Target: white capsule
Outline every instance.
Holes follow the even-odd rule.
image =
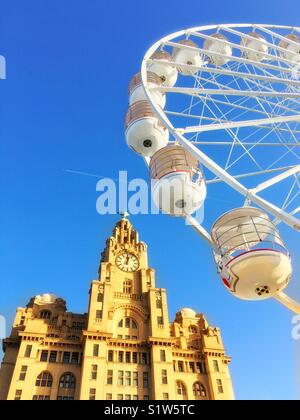
[[[227,38],[219,33],[217,33],[210,36],[214,39],[207,39],[204,44],[204,48],[207,52],[207,55],[211,63],[216,66],[221,66],[226,64],[229,62],[232,55],[232,49],[230,45],[226,44]],[[220,54],[223,56],[216,55],[216,54]],[[217,53],[215,54],[210,54],[212,53]]]
[[[168,52],[164,51],[157,51],[152,55],[151,59],[158,61],[149,63],[148,67],[148,71],[156,74],[160,77],[163,86],[174,87],[177,81],[178,77],[178,72],[175,66],[169,64],[172,60],[172,56]]]
[[[167,145],[169,141],[169,131],[164,127],[156,116],[149,102],[145,101],[141,101],[133,104],[129,109],[126,116],[125,129],[126,127],[126,139],[128,146],[134,150],[137,153],[145,157],[151,157],[159,150]]]
[[[182,74],[187,76],[195,74],[199,71],[198,69],[188,68],[189,66],[200,67],[204,64],[199,52],[195,50],[188,48],[190,47],[194,48],[198,48],[198,45],[194,42],[190,40],[183,40],[178,42],[182,47],[177,47],[173,49],[173,60],[177,65],[178,71]],[[185,65],[181,67],[180,64]]]

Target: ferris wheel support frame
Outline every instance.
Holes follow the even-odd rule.
[[[183,136],[186,130],[176,130],[161,108],[153,102],[152,95],[153,88],[148,86],[147,75],[147,63],[156,60],[151,60],[152,55],[161,47],[165,45],[173,46],[179,45],[171,42],[175,37],[195,35],[198,31],[220,28],[228,29],[253,27],[271,32],[268,28],[292,29],[290,26],[274,25],[240,24],[228,24],[224,25],[214,25],[202,26],[177,32],[167,36],[161,39],[150,48],[143,59],[141,72],[144,91],[156,114],[173,135],[175,139],[203,165],[219,179],[246,198],[247,205],[252,202],[271,214],[275,216],[278,224],[284,222],[295,230],[300,232],[300,222],[297,218],[265,200],[257,195],[258,192],[298,172],[300,168],[298,166],[278,176],[271,179],[251,190],[242,185],[237,179],[229,174],[222,168]],[[214,249],[216,249],[211,236],[201,224],[192,216],[186,216],[186,222],[193,227],[196,232]],[[300,304],[281,291],[273,298],[293,312],[300,315]],[[265,120],[260,120],[252,121],[249,125],[256,126],[265,123],[272,123],[299,120],[299,116],[282,117]],[[164,88],[162,87],[157,89],[162,92],[176,92],[181,93],[184,89],[173,88]],[[196,94],[201,93],[201,89],[185,89],[185,93]],[[231,92],[226,90],[226,95],[230,94],[235,95],[239,92],[232,90]],[[184,47],[186,48],[204,52],[204,50],[192,47]],[[299,98],[300,94],[291,94],[291,98]],[[149,166],[150,158],[145,158],[146,165]],[[222,54],[216,53],[211,54],[222,57]],[[273,67],[272,65],[265,63],[265,67]],[[269,93],[263,92],[263,96]],[[206,93],[202,88],[202,93]],[[275,95],[280,95],[280,93],[275,93]],[[200,127],[198,131],[202,131]]]

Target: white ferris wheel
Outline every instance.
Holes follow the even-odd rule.
[[[185,218],[212,247],[218,272],[225,287],[238,298],[245,300],[262,300],[274,298],[295,312],[300,314],[300,304],[283,293],[292,278],[292,263],[290,255],[280,235],[280,225],[284,223],[296,231],[300,231],[300,177],[300,28],[283,26],[250,24],[226,24],[205,26],[184,30],[163,38],[150,48],[143,60],[141,72],[134,76],[129,87],[129,108],[126,118],[126,138],[128,146],[143,157],[150,171],[153,200],[164,213]],[[241,207],[220,216],[210,231],[199,224],[193,215],[204,203],[208,189],[215,183],[228,186],[241,195]]]

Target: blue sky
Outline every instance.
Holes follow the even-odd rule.
[[[299,1],[290,0],[286,6],[279,0],[226,1],[216,0],[212,3],[195,0],[170,0],[145,2],[140,0],[52,1],[17,0],[1,4],[0,29],[0,53],[7,59],[7,81],[0,81],[0,277],[1,281],[0,312],[11,324],[16,307],[25,305],[31,296],[49,291],[65,298],[71,311],[85,312],[87,308],[89,283],[96,277],[101,252],[117,218],[113,216],[101,217],[96,213],[96,178],[71,174],[65,170],[82,171],[116,179],[119,170],[128,170],[130,178],[148,178],[143,161],[126,148],[123,123],[128,101],[127,88],[129,79],[139,69],[143,55],[149,46],[164,35],[186,27],[212,23],[248,22],[298,25]],[[187,228],[182,221],[164,216],[139,216],[132,220],[149,247],[150,263],[157,271],[157,286],[167,288],[171,319],[181,307],[190,307],[205,314],[211,323],[221,327],[227,351],[233,358],[231,369],[236,395],[240,399],[299,399],[299,346],[291,338],[292,314],[275,302],[258,304],[237,301],[225,292],[216,275],[210,250],[193,231]],[[208,226],[224,211],[242,204],[239,197],[227,191],[225,201],[216,189],[209,193],[206,208]],[[300,297],[297,274],[300,270],[299,247],[296,235],[284,227],[283,232],[295,260],[295,277],[289,292]]]

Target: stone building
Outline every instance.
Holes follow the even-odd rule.
[[[99,278],[91,283],[88,314],[76,314],[67,312],[65,301],[49,294],[33,297],[25,308],[18,308],[10,337],[3,341],[4,357],[0,373],[0,400],[19,400],[214,400],[235,399],[229,369],[230,358],[226,355],[219,329],[209,326],[204,316],[190,309],[183,309],[177,313],[175,321],[170,324],[169,319],[166,289],[155,288],[155,271],[148,266],[147,245],[140,240],[130,221],[124,217],[116,226],[112,235],[107,241],[99,269]]]

